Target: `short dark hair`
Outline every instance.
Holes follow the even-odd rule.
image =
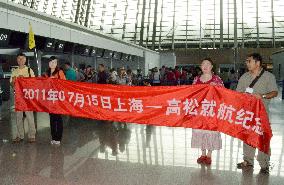
[[[23,53],[21,52],[17,54],[17,57],[22,56],[26,57],[27,56]]]
[[[99,64],[99,66],[104,67],[105,67],[104,64]]]
[[[57,59],[58,61],[58,58],[54,56],[51,56],[48,61],[50,62],[51,61]]]
[[[71,66],[70,62],[65,62],[65,65]]]
[[[259,61],[261,66],[262,64],[262,56],[258,53],[252,53],[247,56],[248,57],[252,57],[255,61]]]
[[[213,60],[209,57],[207,57],[201,60],[201,62],[202,62],[206,60],[210,62],[213,67],[214,65]]]

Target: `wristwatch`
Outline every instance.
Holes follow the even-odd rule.
[[[263,94],[262,97],[264,99],[266,99],[266,94]]]

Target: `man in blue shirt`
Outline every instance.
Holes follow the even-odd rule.
[[[72,67],[71,69],[71,65],[70,62],[65,62],[65,75],[67,80],[75,81],[77,80],[77,76],[75,71]]]

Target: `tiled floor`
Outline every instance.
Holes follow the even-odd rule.
[[[48,115],[40,112],[37,117],[38,126],[37,143],[33,144],[24,143],[18,144],[12,144],[11,139],[15,132],[15,113],[9,110],[9,102],[4,102],[1,112],[0,121],[0,154],[0,184],[17,184],[21,185],[40,184],[87,184],[110,185],[132,185],[139,184],[166,185],[170,184],[205,185],[284,185],[284,166],[283,162],[284,144],[284,101],[277,97],[271,104],[270,116],[274,135],[271,143],[272,151],[271,162],[273,168],[269,176],[259,173],[259,167],[256,160],[254,170],[241,171],[236,168],[236,163],[242,160],[242,142],[229,136],[222,134],[223,149],[213,153],[213,162],[210,168],[196,164],[196,159],[201,154],[199,150],[190,148],[191,134],[191,129],[159,127],[148,127],[144,125],[114,123],[74,118],[65,123],[63,145],[56,148],[49,145],[50,138],[49,121]]]

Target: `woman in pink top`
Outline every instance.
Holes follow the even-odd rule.
[[[220,150],[222,146],[221,136],[219,132],[213,131],[201,130],[197,129],[193,129],[192,132],[192,138],[191,147],[194,148],[199,148],[202,150],[202,154],[197,160],[198,163],[203,163],[209,165],[210,165],[212,161],[211,159],[212,151],[215,150]],[[202,60],[201,66],[202,74],[199,76],[195,77],[193,84],[206,84],[224,86],[222,81],[220,77],[214,74],[212,70],[213,68],[213,63],[211,59],[210,58],[206,58]]]

